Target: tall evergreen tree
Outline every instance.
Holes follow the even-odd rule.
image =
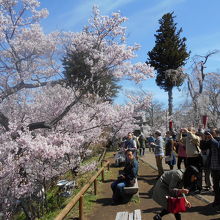
[[[174,17],[173,13],[168,13],[163,15],[163,17],[159,20],[160,28],[156,31],[158,33],[154,35],[156,39],[154,48],[148,52],[149,59],[145,62],[152,65],[157,71],[156,82],[158,86],[168,92],[169,115],[172,115],[173,107],[173,97],[172,92],[174,87],[178,87],[182,85],[184,81],[185,77],[181,67],[186,64],[186,60],[189,56],[190,52],[187,52],[186,46],[185,41],[186,43],[186,37],[181,38],[179,34],[183,31],[181,27],[178,31],[177,28],[177,23],[174,23]]]

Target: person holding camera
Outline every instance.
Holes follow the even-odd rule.
[[[195,129],[191,128],[182,128],[180,131],[180,141],[185,144],[186,150],[187,159],[186,162],[186,167],[193,166],[195,166],[199,171],[199,177],[197,183],[196,187],[195,185],[195,190],[198,190],[196,191],[201,192],[202,188],[202,161],[200,145],[200,137],[195,134]]]

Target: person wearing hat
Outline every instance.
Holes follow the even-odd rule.
[[[155,132],[155,143],[151,143],[152,146],[154,146],[154,152],[157,166],[158,170],[158,175],[157,179],[158,178],[164,173],[162,162],[162,160],[164,156],[164,143],[163,139],[161,135],[161,131],[157,130]]]
[[[199,170],[200,174],[200,177],[198,182],[197,180],[197,185],[195,185],[195,187],[197,190],[197,192],[201,192],[202,188],[202,168],[203,164],[202,163],[202,159],[200,145],[200,137],[195,134],[195,129],[192,127],[188,127],[190,128],[182,128],[180,131],[180,141],[185,144],[186,150],[187,159],[186,162],[186,166],[190,166],[190,165],[194,166]]]
[[[193,166],[188,166],[184,172],[182,169],[177,170],[173,170],[165,172],[158,180],[154,188],[153,195],[153,200],[159,204],[163,209],[161,212],[153,217],[154,220],[161,220],[164,215],[169,214],[168,210],[167,209],[168,206],[166,197],[169,196],[176,197],[182,194],[185,198],[185,194],[187,194],[192,190],[193,186],[198,179],[199,177],[199,172],[197,168]],[[174,217],[178,220],[181,220],[181,216],[180,213],[176,213]],[[186,199],[185,200],[186,207],[190,208],[191,206],[190,202]]]

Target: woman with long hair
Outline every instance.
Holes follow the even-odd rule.
[[[199,176],[199,172],[197,168],[193,166],[188,166],[185,171],[181,170],[173,170],[165,172],[158,180],[155,186],[153,193],[153,198],[157,203],[163,207],[163,209],[159,214],[155,215],[153,219],[156,220],[161,220],[164,215],[169,214],[169,213],[167,209],[167,196],[177,197],[183,194],[188,194],[189,192],[193,187],[196,181],[198,180]],[[181,220],[181,214],[179,213],[175,213],[177,214],[174,214],[177,220]],[[186,206],[190,208],[191,206],[190,202],[186,200]]]

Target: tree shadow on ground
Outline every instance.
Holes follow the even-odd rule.
[[[90,200],[90,202],[102,204],[100,205],[105,206],[116,205],[120,205],[127,204],[130,200],[131,198],[124,199],[124,201],[119,202],[121,203],[112,204],[112,200],[113,202],[112,198],[99,198],[101,199],[94,200]]]
[[[115,164],[114,163],[110,163],[109,167],[110,165],[110,168],[116,168]]]
[[[104,206],[108,206],[112,204],[112,198],[99,198],[101,199],[94,200],[90,200],[90,202],[102,204],[100,205]]]
[[[111,163],[110,166],[110,168],[119,168],[124,167],[122,165],[116,166],[116,164],[115,163]]]
[[[150,175],[151,176],[143,175],[145,176],[140,175],[139,177],[138,175],[138,180],[141,181],[142,181],[149,184],[150,185],[155,185],[157,181],[156,178],[158,176],[154,176]]]
[[[153,194],[153,191],[154,187],[151,188],[151,189],[146,192],[140,192],[139,190],[139,194],[140,198],[145,199],[151,199]]]
[[[214,196],[214,192],[210,191],[203,191],[199,194],[203,195],[207,195]]]
[[[146,178],[156,178],[157,176],[157,174],[153,175],[139,175],[139,177]]]
[[[107,179],[109,180],[104,180],[103,183],[107,183],[115,181],[115,179]]]
[[[153,208],[147,209],[146,210],[142,210],[143,213],[154,213],[157,214],[160,210],[161,212],[161,208],[157,207]]]
[[[79,217],[67,217],[64,219],[69,220],[80,220]]]
[[[144,192],[139,191],[140,198],[147,199],[151,199],[153,194],[153,190],[155,185],[157,181],[157,180],[154,178],[158,176],[156,175],[139,175],[138,177],[138,181],[141,181],[148,184],[148,185],[153,186],[150,189],[150,190]]]
[[[208,205],[202,206],[196,206],[186,210],[188,211],[186,212],[197,212],[201,214],[201,215],[208,216],[212,216],[217,214],[215,209],[209,204]],[[219,220],[220,218],[217,218]],[[215,218],[213,219],[214,220]]]

